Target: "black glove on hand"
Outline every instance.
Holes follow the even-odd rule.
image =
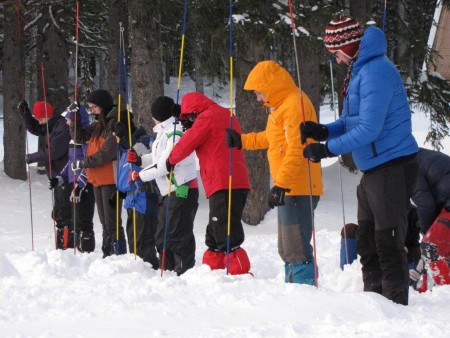
[[[63,178],[61,176],[57,176],[48,180],[48,185],[50,190],[53,189],[58,186],[62,186],[64,182]]]
[[[176,117],[174,118],[179,119],[181,112],[181,106],[178,104],[174,104],[172,107],[171,112],[173,117]]]
[[[23,100],[24,101],[19,102],[18,106],[18,110],[20,115],[23,116],[30,111],[27,101]]]
[[[111,207],[115,210],[116,208],[116,195],[118,192],[119,198],[120,199],[125,199],[127,195],[127,194],[120,191],[117,191],[113,193],[108,200],[109,203]]]
[[[75,113],[79,112],[79,104],[78,102],[74,102],[69,105],[71,106],[68,106],[66,110],[69,112]]]
[[[71,166],[72,167],[72,171],[77,171],[82,169],[85,168],[84,160],[76,160],[78,161],[74,161]]]
[[[241,135],[234,130],[229,128],[226,128],[226,142],[228,147],[235,147],[239,149],[243,148],[242,147],[242,144]]]
[[[115,122],[113,131],[116,137],[120,138],[121,139],[126,138],[128,134],[127,126],[123,123],[119,122]]]
[[[268,201],[269,207],[273,209],[276,206],[281,206],[285,204],[284,200],[285,194],[286,192],[290,192],[292,190],[284,188],[281,188],[277,186],[273,186],[271,190],[270,191],[269,199]]]
[[[332,157],[336,156],[336,155],[330,152],[326,144],[317,143],[313,143],[304,148],[303,155],[306,158],[310,160],[315,163],[316,163],[320,162],[322,158]]]
[[[173,171],[174,167],[174,165],[172,165],[169,161],[169,159],[167,159],[166,162],[166,168],[168,172],[169,172]]]
[[[300,124],[301,140],[302,144],[306,143],[307,138],[311,138],[317,141],[325,141],[328,137],[328,128],[321,124],[316,123],[311,121],[307,121],[305,122]]]
[[[26,155],[25,156],[25,160],[26,164],[28,164],[32,163],[32,159],[30,155],[28,154]]]

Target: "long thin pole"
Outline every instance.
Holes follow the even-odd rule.
[[[78,59],[79,25],[79,3],[77,0],[76,5],[76,18],[75,51],[75,68],[74,97],[74,101],[78,103]],[[74,248],[74,255],[76,255],[77,245],[76,210],[77,206],[76,197],[73,200],[73,228],[74,236],[73,240]],[[77,135],[77,114],[73,114],[74,122],[74,135]],[[77,184],[77,176],[74,172],[73,179],[73,191],[75,191]],[[73,154],[75,154],[76,148],[72,148]]]
[[[30,217],[31,231],[31,243],[32,251],[34,251],[34,225],[32,205],[31,174],[30,166],[27,162],[26,167],[28,180],[29,198]],[[16,0],[16,10],[17,24],[18,40],[22,49],[22,45],[23,47],[22,38],[21,14],[20,11],[21,5],[20,0]],[[22,101],[25,100],[25,82],[23,64],[24,64],[23,59],[23,53],[21,53],[22,62],[21,63],[22,66],[21,71],[21,97]],[[26,153],[29,154],[28,136],[28,132],[25,132],[26,144]]]
[[[50,178],[52,177],[52,173],[51,150],[51,144],[49,128],[48,123],[47,98],[46,96],[45,75],[44,64],[41,61],[41,68],[42,88],[44,100],[44,105],[46,120],[46,131],[48,154],[49,172],[48,174]],[[56,226],[56,222],[55,217],[56,219],[54,204],[54,193],[52,188],[51,192],[52,202],[52,212],[53,218],[52,216],[54,226],[55,246],[56,250],[58,248],[57,237]]]
[[[310,207],[312,226],[313,252],[314,267],[315,283],[316,288],[318,288],[318,271],[316,255],[316,246],[315,231],[314,212],[312,196],[312,189],[311,168],[309,158],[307,161],[308,177],[310,196]],[[304,103],[299,64],[299,60],[295,36],[296,29],[295,28],[295,24],[293,16],[292,2],[293,1],[289,0],[289,7],[291,23],[293,43],[294,47],[297,74],[300,96],[301,105],[302,113],[302,118],[303,124],[305,121]]]
[[[232,19],[233,9],[232,0],[230,0],[229,3],[229,56],[230,74],[229,83],[230,91],[229,95],[230,99],[229,106],[230,115],[229,124],[229,128],[232,129],[233,127],[233,62],[233,30],[232,32],[233,24],[233,17]],[[229,154],[229,175],[228,198],[227,227],[226,252],[226,274],[228,275],[230,248],[231,219],[232,192],[232,173],[233,169],[232,164],[233,159],[232,152],[232,148],[230,145]]]
[[[166,253],[167,237],[169,222],[170,199],[172,186],[173,173],[173,169],[171,169],[169,175],[169,183],[168,195],[165,213],[165,219],[164,230],[163,245],[160,265],[161,273],[162,278],[165,265],[165,257]],[[181,82],[182,70],[183,59],[184,53],[184,46],[186,25],[186,21],[188,5],[188,0],[185,0],[184,4],[184,8],[182,28],[182,32],[180,54],[180,59],[178,72],[177,91],[177,95],[176,102],[178,105],[179,99]],[[175,117],[173,137],[173,145],[175,145],[176,127],[178,122],[176,117]]]
[[[346,259],[346,263],[349,264],[348,248],[347,241],[347,230],[345,225],[346,223],[345,214],[344,197],[343,186],[342,171],[341,166],[340,159],[339,157],[338,164],[339,175],[340,183],[341,199],[342,213],[343,221],[344,243]],[[333,63],[333,59],[331,58],[329,59],[330,73],[331,80],[332,98],[331,105],[335,122],[338,118],[336,107],[335,94],[334,82]]]

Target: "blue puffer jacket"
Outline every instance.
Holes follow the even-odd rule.
[[[384,33],[379,29],[373,26],[366,29],[361,41],[358,59],[354,62],[349,84],[344,102],[342,116],[336,121],[327,125],[329,134],[327,146],[332,153],[337,155],[352,152],[353,158],[356,165],[360,170],[368,170],[396,158],[413,154],[417,152],[418,146],[412,133],[411,113],[407,99],[406,93],[399,73],[392,62],[385,56],[387,45]]]

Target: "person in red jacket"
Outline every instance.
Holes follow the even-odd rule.
[[[225,269],[227,259],[226,254],[227,248],[228,224],[230,149],[224,141],[226,132],[226,128],[230,128],[230,111],[200,93],[192,92],[185,95],[182,100],[180,119],[187,131],[174,147],[166,163],[169,171],[175,165],[195,151],[200,163],[200,173],[206,196],[209,200],[209,221],[207,226],[205,243],[208,248],[203,255],[203,264],[209,265],[213,269]],[[250,262],[246,251],[241,247],[245,237],[241,219],[250,186],[249,178],[243,151],[232,148],[232,181],[229,243],[228,272],[233,275],[249,273]],[[237,119],[234,115],[231,122],[233,127],[240,134],[242,129]]]

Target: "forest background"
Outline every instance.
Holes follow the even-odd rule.
[[[322,44],[326,24],[338,14],[347,14],[357,19],[363,24],[375,24],[386,32],[388,43],[388,57],[397,65],[406,86],[412,109],[422,109],[431,120],[427,141],[436,149],[441,149],[441,140],[449,135],[450,105],[450,82],[432,70],[433,60],[440,57],[428,44],[429,32],[434,24],[433,17],[437,5],[450,6],[450,0],[396,0],[392,1],[372,0],[257,0],[222,1],[212,0],[112,0],[108,1],[90,0],[83,1],[41,0],[3,0],[0,4],[0,68],[2,76],[4,139],[4,172],[12,179],[27,180],[24,156],[27,146],[26,132],[16,108],[18,103],[25,99],[32,102],[45,99],[61,112],[74,100],[82,102],[88,92],[97,88],[108,89],[116,98],[120,94],[123,99],[121,109],[128,101],[137,122],[151,132],[153,125],[149,111],[150,104],[156,97],[164,94],[164,85],[179,74],[188,75],[195,83],[195,91],[204,92],[204,86],[213,83],[217,90],[214,98],[219,98],[221,89],[232,81],[234,89],[233,109],[240,121],[244,132],[263,130],[267,117],[255,101],[253,93],[244,91],[243,84],[248,73],[259,60],[274,59],[289,70],[294,79],[301,79],[300,87],[309,96],[317,110],[326,101],[338,104],[335,111],[340,111],[341,99],[337,96],[347,69],[333,63]],[[249,225],[259,224],[268,210],[266,203],[270,178],[264,151],[245,152],[253,187],[242,218]],[[350,155],[344,155],[341,159],[350,170],[355,170]],[[291,24],[289,6],[292,3],[295,30]]]

